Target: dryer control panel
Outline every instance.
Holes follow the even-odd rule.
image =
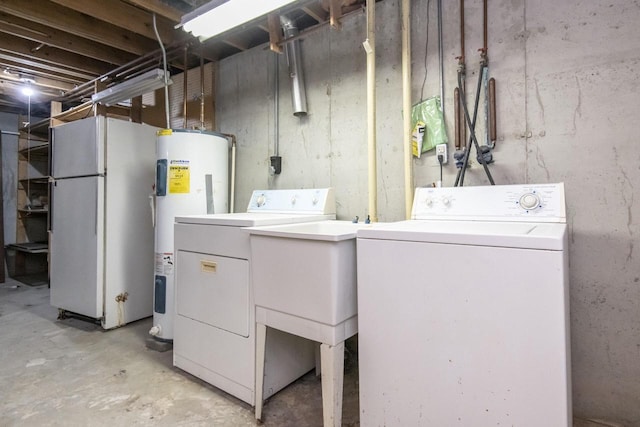
[[[254,190],[247,208],[247,212],[253,213],[257,212],[280,213],[300,213],[335,214],[336,210],[335,203],[335,198],[333,188],[326,188],[322,189],[294,189],[272,190]]]
[[[566,222],[566,209],[564,187],[563,183],[555,184],[534,184],[464,187],[416,188],[411,219],[501,221]]]

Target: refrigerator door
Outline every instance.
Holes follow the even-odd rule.
[[[57,179],[62,178],[103,174],[105,170],[104,161],[104,142],[105,138],[104,125],[105,121],[104,117],[99,116],[84,119],[57,126],[52,128],[52,141],[51,148],[52,152],[51,171],[53,177]]]
[[[52,186],[52,193],[50,267],[50,303],[55,307],[94,318],[101,318],[103,314],[103,277],[104,195],[105,178],[97,176],[56,180]]]

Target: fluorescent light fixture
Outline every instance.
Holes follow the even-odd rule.
[[[163,70],[159,69],[154,69],[132,78],[92,95],[92,103],[100,103],[109,106],[114,105],[118,103],[147,93],[161,88],[165,86],[165,74]],[[168,71],[166,77],[168,86],[173,83],[169,78]]]
[[[228,0],[224,3],[219,0],[214,0],[183,16],[180,26],[186,31],[191,33],[202,41],[268,14],[278,9],[295,2],[297,0]]]

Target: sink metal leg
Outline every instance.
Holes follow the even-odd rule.
[[[324,427],[341,427],[343,387],[344,367],[344,341],[334,346],[326,344],[321,344],[321,372],[323,411],[323,423]]]
[[[315,373],[316,377],[322,376],[321,375],[321,363],[320,348],[320,344],[317,344],[315,348]]]
[[[266,341],[266,332],[267,328],[265,324],[256,323],[256,343],[255,376],[255,418],[260,421],[262,417],[263,399],[264,369]]]

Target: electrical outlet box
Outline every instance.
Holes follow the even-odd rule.
[[[441,154],[443,159],[442,164],[447,164],[448,162],[448,155],[447,144],[443,143],[444,144],[440,144],[436,145],[435,149],[436,153],[436,162],[440,163],[439,162],[438,157]]]

